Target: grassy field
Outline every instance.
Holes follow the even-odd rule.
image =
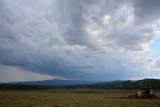
[[[77,90],[57,90],[37,91],[0,91],[0,107],[160,107],[160,99],[127,99],[127,96],[136,92],[137,91],[130,91],[120,90],[122,91],[116,90],[92,90],[90,89],[86,90],[81,89]],[[158,91],[157,90],[156,95],[160,96],[160,91]],[[120,98],[123,97],[125,98]]]

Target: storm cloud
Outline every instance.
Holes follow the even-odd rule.
[[[95,80],[111,80],[135,78],[149,76],[146,72],[148,69],[146,64],[151,64],[147,62],[149,57],[152,57],[150,45],[159,34],[160,16],[159,9],[160,11],[160,1],[158,0],[110,0],[37,0],[13,0],[0,0],[0,68],[7,68],[16,67],[16,68],[41,75],[47,75],[52,77],[56,77],[68,79]],[[0,70],[0,74],[5,71],[0,69]],[[0,78],[0,81],[7,81],[5,80]],[[6,79],[11,77],[9,76],[6,75]],[[7,75],[12,75],[11,73]],[[4,75],[0,75],[0,77]]]

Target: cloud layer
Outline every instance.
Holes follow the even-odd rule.
[[[17,66],[22,69],[36,73],[54,76],[58,76],[69,79],[102,80],[125,79],[147,76],[149,75],[145,72],[148,62],[147,63],[148,57],[152,57],[151,52],[150,44],[154,42],[154,38],[159,35],[160,1],[156,0],[149,1],[149,0],[107,0],[77,0],[79,1],[71,0],[42,0],[38,1],[26,0],[19,1],[5,0],[1,0],[0,3],[0,66]]]

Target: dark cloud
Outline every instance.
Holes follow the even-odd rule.
[[[160,9],[160,1],[158,0],[135,0],[135,5],[134,3],[135,9],[135,11],[137,23],[151,23],[158,19],[159,19],[160,15],[159,11]]]
[[[72,0],[68,1],[68,0],[63,1],[59,0],[56,0],[53,4],[52,8],[51,9],[51,14],[50,12],[48,17],[48,15],[46,16],[48,20],[52,23],[56,23],[56,24],[60,30],[61,32],[61,36],[63,36],[63,38],[68,44],[75,45],[89,45],[89,41],[85,31],[85,26],[86,22],[83,15],[84,15],[83,13],[85,12],[84,8],[83,1],[78,1]],[[53,14],[54,13],[56,14]]]
[[[105,0],[77,0],[79,1],[71,0],[58,0],[43,2],[45,1],[21,1],[1,0],[0,3],[0,65],[9,66],[15,66],[32,72],[58,76],[71,79],[104,79],[108,80],[135,77],[136,72],[141,73],[137,70],[142,70],[142,61],[137,62],[131,61],[136,57],[143,57],[138,54],[140,53],[145,53],[148,48],[149,50],[149,45],[155,37],[155,29],[153,26],[159,18],[159,1],[157,0],[150,1],[144,0]],[[123,73],[122,77],[118,76]],[[36,2],[38,2],[36,6]],[[132,76],[132,72],[134,72]]]

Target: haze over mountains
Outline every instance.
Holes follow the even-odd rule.
[[[10,82],[7,84],[24,84],[39,85],[68,85],[83,84],[88,84],[97,83],[93,81],[89,81],[77,80],[66,80],[54,79],[52,80],[47,80],[39,81],[35,81],[21,82]]]

